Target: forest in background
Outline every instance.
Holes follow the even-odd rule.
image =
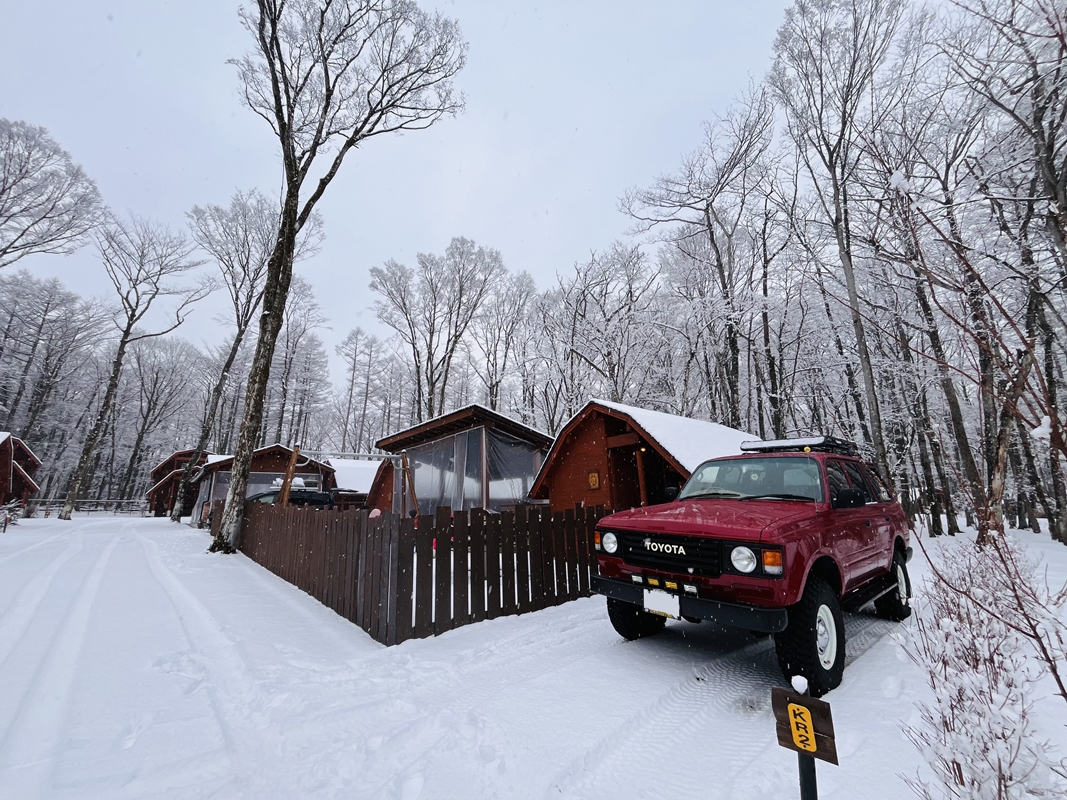
[[[555,285],[539,288],[528,274],[508,271],[505,254],[457,235],[443,252],[374,267],[369,278],[375,310],[391,338],[353,329],[337,349],[345,374],[335,385],[319,328],[346,322],[323,319],[309,282],[295,279],[271,371],[261,439],[318,451],[367,452],[382,435],[476,401],[553,434],[592,397],[722,422],[766,439],[821,432],[853,439],[913,513],[954,524],[956,511],[994,528],[1003,509],[1018,527],[1036,527],[1045,516],[1055,537],[1067,541],[1063,396],[1067,329],[1067,11],[1051,0],[988,0],[934,9],[901,0],[817,0],[788,9],[776,39],[774,67],[730,108],[711,113],[697,145],[675,168],[620,197],[620,210],[632,220],[631,237],[614,243],[592,242],[589,260],[559,268]],[[137,499],[149,488],[149,469],[174,450],[192,446],[205,426],[211,452],[233,451],[277,204],[254,191],[237,193],[228,205],[193,208],[182,231],[138,218],[109,218],[93,185],[42,129],[0,121],[5,170],[0,187],[0,303],[0,428],[22,437],[45,463],[39,475],[43,497],[64,495],[112,382],[83,498]],[[32,273],[34,252],[63,252],[86,244],[97,248],[113,289],[111,306],[100,306]],[[233,311],[215,346],[203,349],[182,338],[183,314],[208,291],[227,292]],[[20,204],[77,180],[84,189],[65,209],[70,218],[51,241]],[[309,264],[325,229],[316,223],[304,235],[300,257]],[[158,328],[146,327],[144,313],[152,302],[177,313]],[[36,180],[37,194],[13,190]]]

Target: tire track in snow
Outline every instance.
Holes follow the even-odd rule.
[[[138,532],[137,537],[142,544],[150,573],[173,607],[189,646],[208,676],[204,686],[224,739],[227,752],[235,766],[245,767],[244,776],[259,763],[249,752],[250,745],[263,740],[269,731],[269,721],[264,710],[267,705],[255,690],[255,679],[237,650],[235,642],[227,636],[222,626],[203,603],[184,585],[164,560],[155,541]]]
[[[54,578],[59,569],[83,548],[82,536],[79,532],[69,545],[22,588],[0,618],[0,666],[3,665],[25,633],[38,607],[47,594]]]
[[[79,655],[84,645],[90,615],[108,563],[120,537],[115,534],[103,549],[74,600],[70,612],[53,642],[35,678],[19,703],[19,708],[0,743],[0,772],[3,776],[2,785],[14,797],[30,799],[47,796],[58,748],[65,729],[72,687],[77,673]]]
[[[67,535],[67,532],[60,532],[21,549],[15,552],[0,558],[0,565],[22,555],[44,546],[53,541]]]
[[[705,797],[711,779],[730,782],[715,785],[719,797],[740,797],[745,790],[760,795],[748,765],[758,760],[774,740],[768,686],[785,685],[774,652],[773,640],[768,638],[716,659],[698,670],[692,678],[679,682],[594,745],[553,780],[546,796],[583,798],[660,797],[668,788],[671,795]],[[846,615],[846,665],[854,662],[897,624],[864,615]],[[754,724],[769,729],[766,740],[750,736]]]

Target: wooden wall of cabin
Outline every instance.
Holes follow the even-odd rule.
[[[587,506],[603,505],[609,508],[615,508],[612,494],[605,428],[605,416],[591,413],[570,432],[565,441],[558,444],[559,454],[548,484],[550,504],[553,511],[563,511],[574,508],[576,504],[583,503]],[[590,473],[596,473],[597,488],[591,488]]]
[[[11,491],[12,483],[11,479],[12,463],[12,441],[10,435],[6,440],[0,443],[0,503],[5,503],[13,499],[19,499]]]

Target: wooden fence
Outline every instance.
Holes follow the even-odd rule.
[[[554,514],[536,507],[521,507],[514,512],[490,515],[479,509],[452,515],[449,508],[439,508],[436,515],[407,519],[391,513],[371,519],[366,511],[335,511],[253,504],[247,505],[240,549],[249,557],[356,624],[380,642],[392,646],[408,639],[429,637],[474,622],[533,611],[589,595],[590,573],[596,568],[592,541],[594,525],[606,512],[600,507]],[[213,521],[221,520],[221,508],[214,509]]]

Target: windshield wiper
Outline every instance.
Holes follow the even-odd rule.
[[[767,493],[769,494],[750,495],[739,498],[745,500],[773,499],[778,500],[792,500],[810,502],[816,502],[811,496],[785,493]]]
[[[706,490],[708,491],[699,492],[681,497],[678,499],[689,499],[709,497],[736,498],[740,498],[741,497],[740,493],[727,490]]]

